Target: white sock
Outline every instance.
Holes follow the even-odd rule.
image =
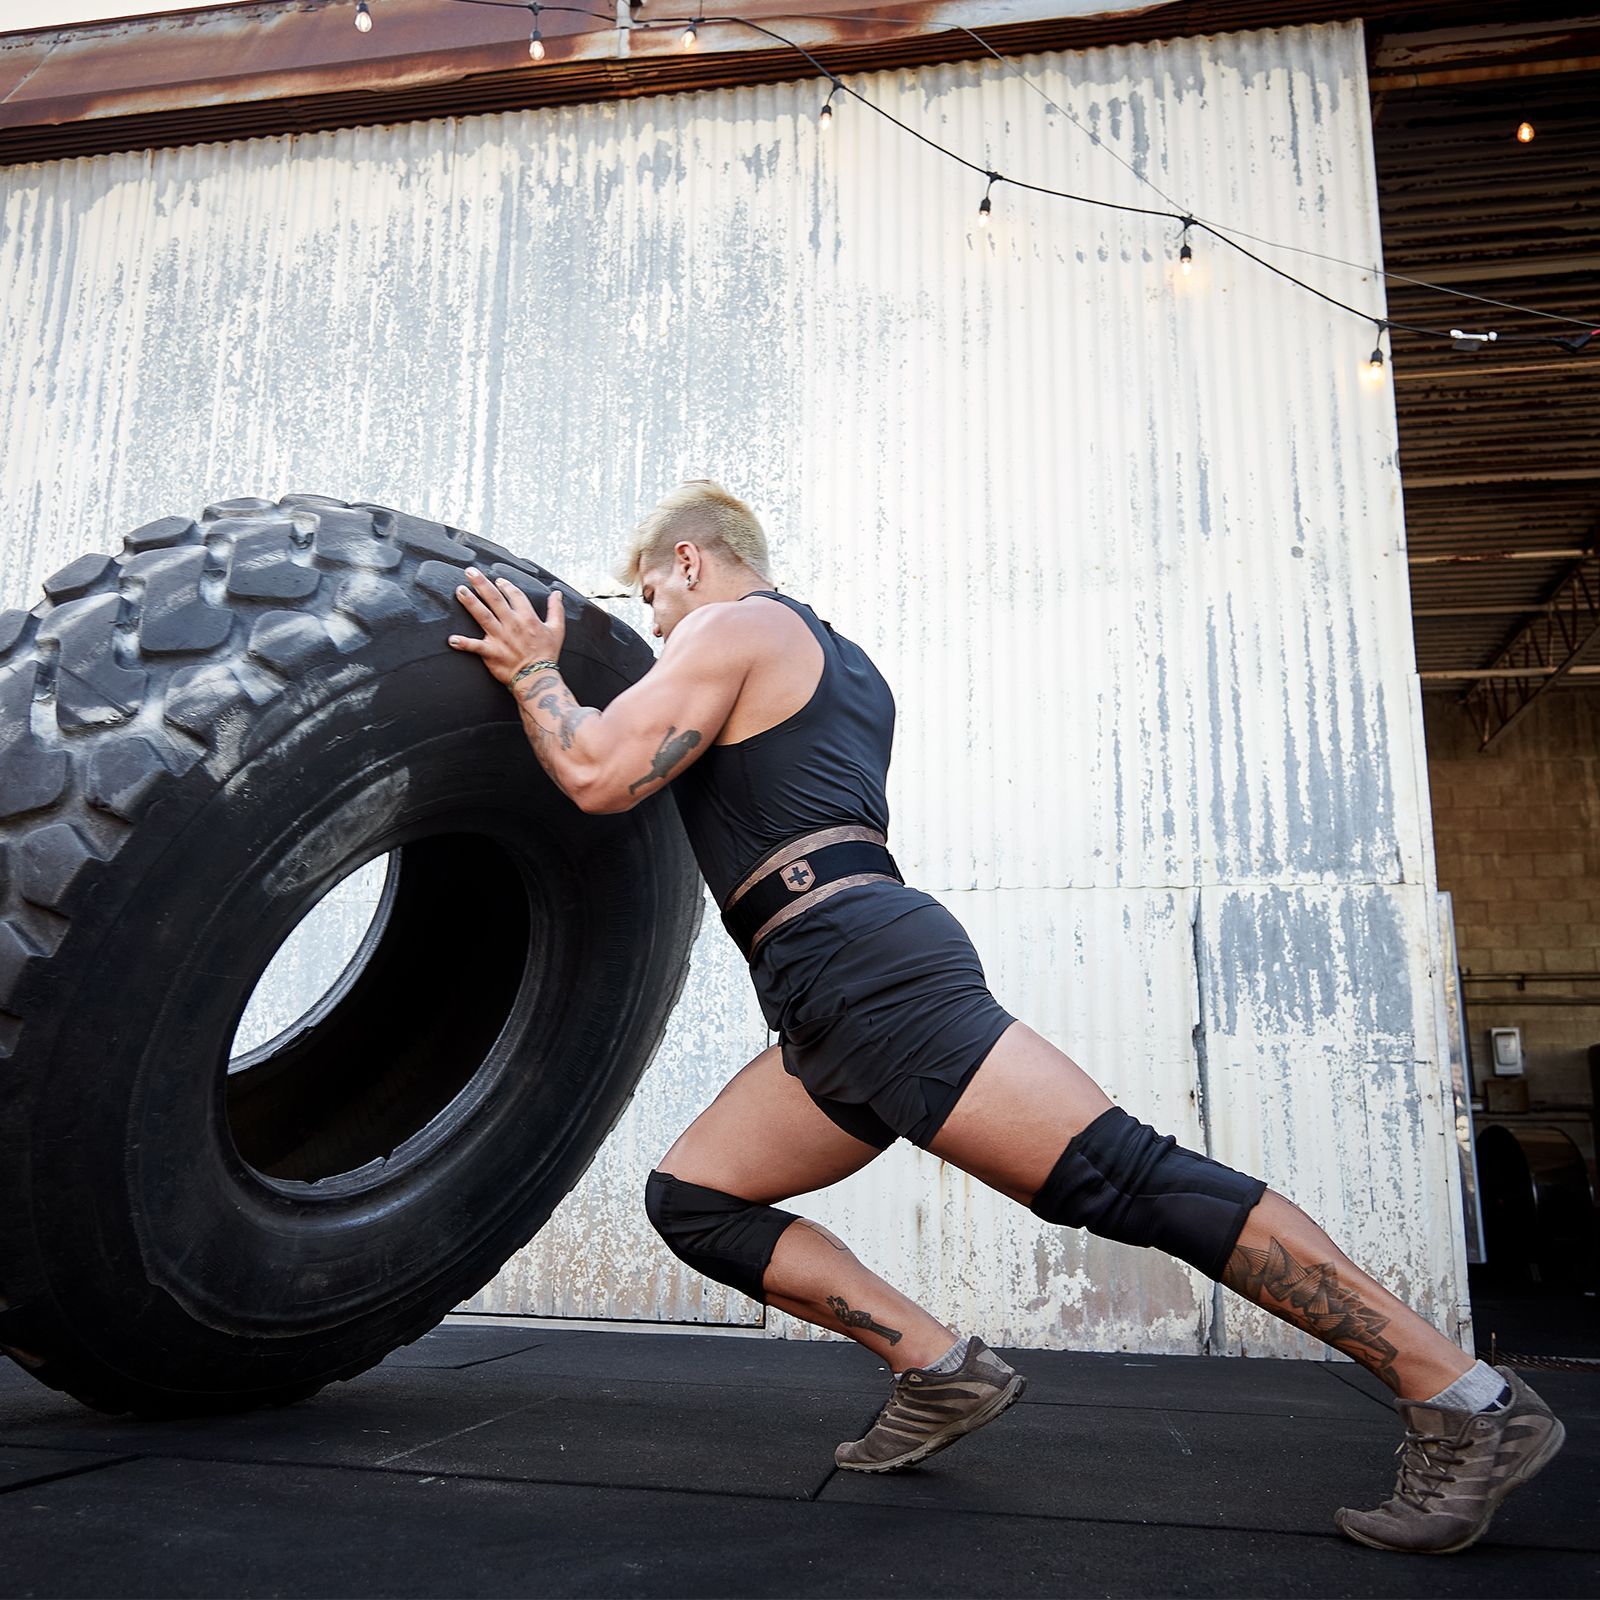
[[[1476,1413],[1493,1409],[1507,1391],[1507,1386],[1503,1378],[1485,1362],[1479,1360],[1470,1369],[1433,1397],[1421,1403],[1433,1408],[1461,1412]]]
[[[921,1369],[926,1372],[941,1375],[957,1372],[966,1358],[970,1342],[970,1336],[957,1337],[954,1344],[936,1361],[928,1364]]]

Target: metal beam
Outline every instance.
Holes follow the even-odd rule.
[[[1483,283],[1507,279],[1540,278],[1570,273],[1592,272],[1597,264],[1594,250],[1582,250],[1575,253],[1541,253],[1487,260],[1481,255],[1462,261],[1411,261],[1406,268],[1407,274],[1430,283]],[[1390,255],[1397,254],[1390,244]]]
[[[1516,472],[1407,473],[1402,465],[1404,486],[1407,491],[1428,488],[1474,487],[1488,485],[1558,482],[1592,482],[1595,475],[1594,467],[1551,468]]]
[[[1456,692],[1459,701],[1458,685],[1477,682],[1484,678],[1487,669],[1464,667],[1449,669],[1432,669],[1419,672],[1418,677],[1425,692],[1434,693]],[[1582,665],[1571,668],[1560,675],[1564,678],[1586,680],[1600,677],[1600,665]]]
[[[1497,616],[1531,617],[1547,609],[1545,602],[1518,605],[1447,605],[1413,608],[1413,617],[1417,619],[1434,619]]]
[[[1425,382],[1436,387],[1443,375],[1459,388],[1467,380],[1481,376],[1487,384],[1493,384],[1510,375],[1525,375],[1560,370],[1564,376],[1575,376],[1586,371],[1600,376],[1600,363],[1573,362],[1569,355],[1555,360],[1506,365],[1497,360],[1492,365],[1475,369],[1465,365],[1458,366],[1443,374],[1437,364],[1399,368],[1391,375],[1395,383]]]
[[[1493,668],[1473,667],[1422,670],[1417,675],[1423,683],[1451,684],[1472,684],[1493,680],[1547,679],[1560,676],[1584,677],[1600,675],[1600,666],[1578,666],[1567,668],[1537,666],[1533,667],[1497,667]]]
[[[1507,561],[1570,561],[1582,559],[1587,553],[1585,549],[1568,547],[1547,549],[1508,549],[1477,552],[1460,552],[1408,555],[1408,567],[1484,564]]]
[[[1467,68],[1425,70],[1377,75],[1369,79],[1369,88],[1376,93],[1461,85],[1538,76],[1594,71],[1600,68],[1600,55],[1501,63]]]
[[[1600,633],[1600,548],[1593,547],[1563,576],[1540,615],[1530,620],[1463,695],[1463,703],[1479,729],[1480,749],[1486,749],[1517,722],[1550,687],[1574,670],[1582,653]]]

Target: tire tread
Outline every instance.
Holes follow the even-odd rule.
[[[38,983],[77,908],[160,797],[217,744],[219,724],[243,705],[266,706],[311,667],[340,659],[382,630],[434,621],[450,613],[463,567],[492,564],[543,602],[555,580],[546,570],[454,528],[379,505],[296,493],[277,500],[243,496],[208,505],[199,518],[164,516],[127,533],[118,555],[84,554],[45,580],[45,599],[33,609],[0,612],[0,1059],[12,1073],[27,1056],[30,1019],[45,1016]],[[6,1261],[0,1256],[0,1351],[20,1360],[35,1378],[101,1411],[182,1412],[182,1399],[116,1388],[101,1370],[80,1370],[69,1356],[32,1355],[50,1342],[20,1283],[5,1282]],[[565,586],[569,623],[578,637],[609,632],[643,672],[651,658],[644,641]],[[239,1394],[236,1407],[289,1402],[322,1387],[311,1383],[288,1391]],[[409,1336],[417,1338],[459,1302],[434,1307]]]

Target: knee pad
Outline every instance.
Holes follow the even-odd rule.
[[[1248,1215],[1265,1191],[1265,1183],[1179,1146],[1172,1136],[1163,1137],[1115,1106],[1099,1116],[1071,1140],[1029,1208],[1045,1221],[1075,1226],[1121,1242],[1163,1250],[1220,1279]]]
[[[797,1215],[683,1181],[659,1171],[650,1172],[644,1199],[649,1220],[675,1255],[694,1270],[765,1304],[763,1277],[779,1238]]]

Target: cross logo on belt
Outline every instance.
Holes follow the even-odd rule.
[[[814,881],[814,874],[807,861],[800,858],[784,873],[784,880],[791,893],[798,894],[810,886]]]

